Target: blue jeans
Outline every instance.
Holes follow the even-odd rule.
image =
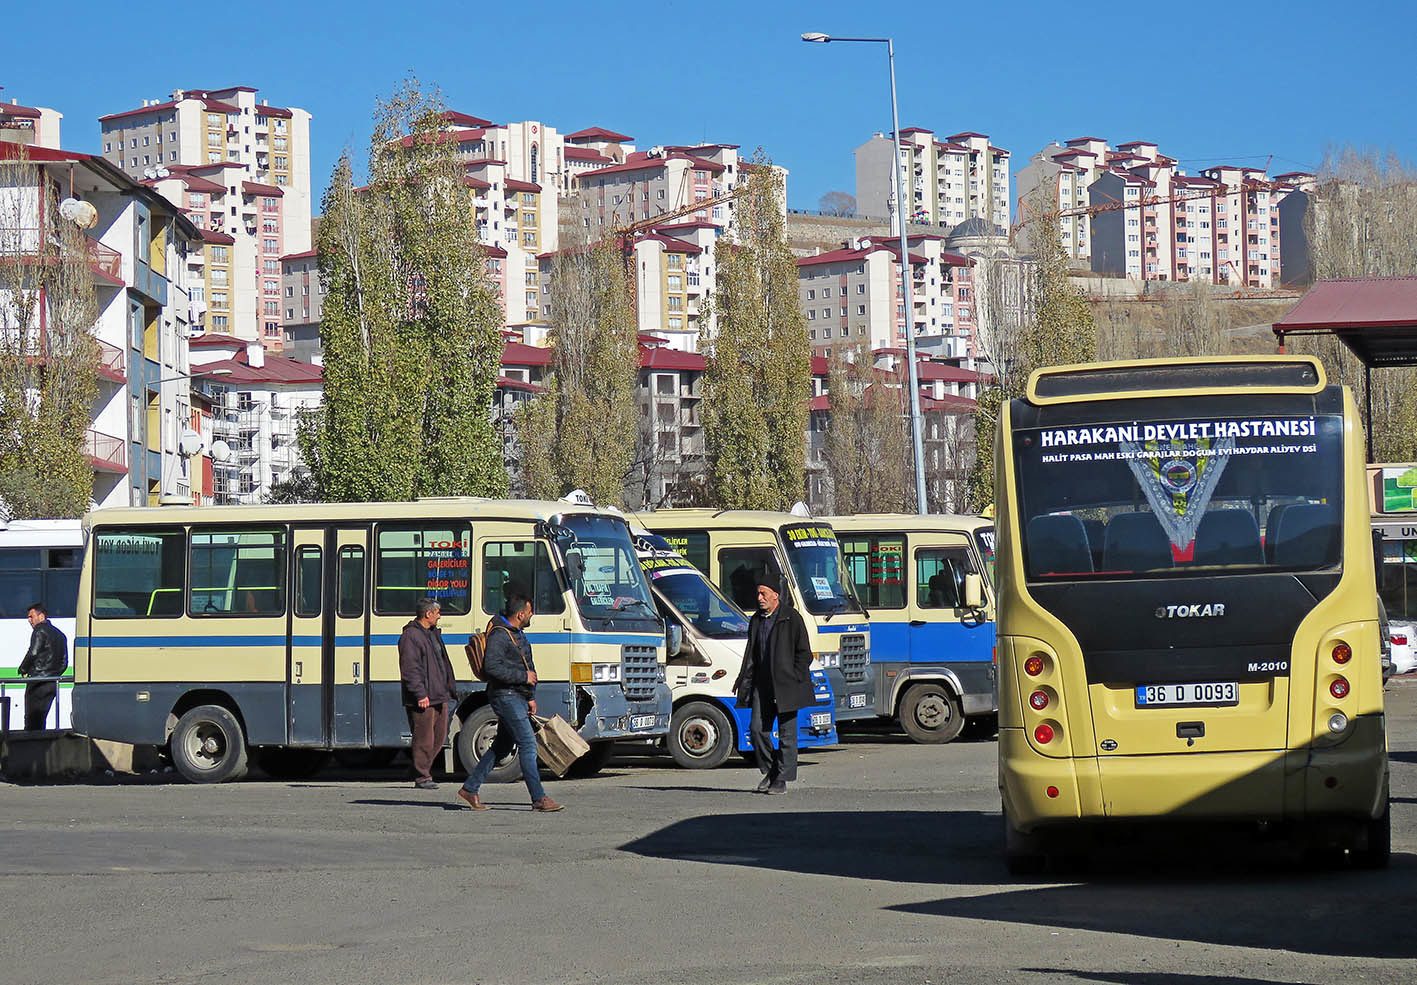
[[[516,749],[524,780],[533,803],[547,796],[539,778],[536,741],[527,699],[513,692],[500,690],[492,693],[488,700],[498,719],[498,728],[492,744],[479,760],[462,787],[471,794],[476,794],[498,761]]]

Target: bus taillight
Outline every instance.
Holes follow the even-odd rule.
[[[1332,650],[1332,659],[1340,665],[1347,664],[1353,655],[1351,649],[1345,642],[1340,642],[1335,644]]]
[[[1036,741],[1040,744],[1048,744],[1054,739],[1054,731],[1052,727],[1046,723],[1037,726],[1034,733]]]
[[[1036,690],[1030,695],[1029,702],[1031,707],[1038,711],[1044,710],[1049,705],[1049,696],[1044,690]]]
[[[1338,676],[1332,682],[1329,689],[1332,696],[1336,699],[1342,699],[1348,695],[1350,688],[1349,682],[1343,676]]]
[[[1024,668],[1025,672],[1030,676],[1036,677],[1042,673],[1044,669],[1044,662],[1041,656],[1035,655],[1030,657],[1025,661]]]

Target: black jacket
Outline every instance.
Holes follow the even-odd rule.
[[[528,671],[536,671],[530,644],[523,632],[510,626],[501,615],[492,618],[484,659],[483,673],[487,681],[488,694],[501,690],[514,692],[529,700],[534,699],[534,685],[527,683]]]
[[[816,703],[810,672],[812,657],[806,628],[801,614],[784,599],[779,606],[769,636],[769,658],[776,706],[779,712],[793,712]],[[734,688],[741,704],[751,705],[756,699],[753,677],[754,659],[765,617],[761,612],[755,612],[749,620],[748,639],[743,662]]]
[[[406,706],[416,706],[425,696],[434,706],[456,699],[456,678],[440,631],[437,627],[425,628],[415,618],[406,625],[398,643],[399,661],[402,686],[402,703]]]
[[[29,648],[18,669],[21,677],[56,677],[62,675],[68,668],[67,637],[50,622],[46,620],[33,627]]]

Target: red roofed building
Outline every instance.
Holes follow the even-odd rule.
[[[19,105],[18,99],[13,98],[8,101],[0,102],[0,141],[56,149],[61,148],[61,128],[62,114],[52,109]]]
[[[991,145],[987,135],[971,132],[957,133],[940,142],[931,131],[917,126],[901,129],[902,148],[910,177],[906,214],[911,222],[949,228],[976,217],[1000,225],[1009,225],[1010,194],[1009,152]],[[855,150],[858,214],[887,218],[894,142],[890,135],[877,134]]]

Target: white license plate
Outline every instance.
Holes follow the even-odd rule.
[[[638,716],[632,716],[630,720],[630,729],[634,731],[648,729],[654,727],[656,720],[656,716],[652,715],[642,715]]]
[[[810,719],[811,726],[815,728],[820,727],[830,727],[832,718],[830,712],[822,712],[820,713],[812,713]]]
[[[862,708],[866,706],[868,696],[864,693],[852,694],[848,696],[848,708]]]
[[[1138,685],[1135,690],[1137,707],[1174,706],[1229,706],[1238,704],[1238,684],[1234,682],[1211,683],[1162,684]]]

